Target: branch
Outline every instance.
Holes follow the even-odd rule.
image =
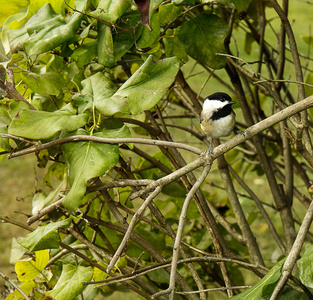
[[[16,90],[14,80],[14,75],[12,69],[8,67],[7,69],[8,79],[5,83],[4,85],[6,89],[4,92],[4,96],[7,97],[11,98],[17,101],[21,101],[28,105],[29,106],[31,110],[36,110],[32,105],[31,103],[30,103]]]
[[[237,264],[249,270],[259,270],[259,276],[262,277],[268,273],[269,269],[263,266],[251,264],[240,260],[222,257],[208,256],[202,257],[192,257],[184,259],[177,261],[177,264],[185,264],[197,262],[202,263],[200,262],[215,263],[228,262]],[[124,274],[113,278],[109,278],[99,281],[93,281],[83,283],[85,284],[93,284],[104,283],[96,287],[101,287],[126,281],[131,280],[139,276],[143,276],[144,275],[160,269],[164,269],[172,265],[172,260],[167,260],[167,261],[156,264],[155,265],[146,267],[134,272],[131,274]]]
[[[107,268],[107,273],[108,273],[112,270],[125,247],[125,246],[129,239],[136,222],[139,217],[144,211],[148,205],[161,191],[161,187],[157,187],[153,193],[146,199],[138,210],[134,215],[131,221],[130,222],[122,241],[119,246],[111,260]]]
[[[166,141],[149,139],[137,138],[104,138],[93,136],[79,135],[76,135],[63,138],[43,144],[39,143],[34,147],[30,148],[8,155],[9,159],[50,148],[62,144],[72,142],[81,142],[81,141],[102,143],[111,144],[120,144],[133,143],[151,145],[162,146],[167,147],[178,148],[186,150],[199,155],[203,151],[200,149],[195,147],[180,143]],[[7,138],[18,139],[22,138],[9,134],[2,134],[2,137]],[[24,137],[22,141],[25,141]]]
[[[170,281],[168,289],[162,291],[152,296],[154,298],[164,294],[171,293],[170,298],[172,300],[174,296],[175,286],[175,282],[177,267],[179,251],[180,251],[180,246],[184,225],[186,218],[187,213],[190,202],[195,195],[196,191],[198,190],[210,171],[211,167],[211,164],[204,166],[204,167],[200,176],[187,195],[183,205],[179,221],[179,223],[175,240],[173,250],[173,256],[172,260],[171,269]]]
[[[1,272],[0,271],[0,276],[10,284],[12,285],[14,289],[15,289],[23,296],[25,300],[30,300],[30,299],[19,286],[15,284],[8,276]]]
[[[36,214],[32,216],[27,220],[27,224],[30,225],[37,221],[38,220],[45,215],[51,212],[61,206],[62,202],[64,198],[63,196],[62,198],[48,206],[43,208],[44,209],[39,210]]]
[[[282,270],[282,274],[271,296],[270,300],[278,299],[288,279],[289,278],[301,251],[305,238],[308,232],[313,219],[313,202],[311,202],[306,214],[300,227],[298,234],[296,238],[289,254],[283,266]]]
[[[128,199],[132,200],[145,194],[155,189],[159,184],[164,185],[165,181],[169,183],[194,170],[202,165],[207,161],[209,163],[238,145],[251,138],[266,129],[282,121],[295,114],[308,108],[313,106],[313,96],[310,96],[301,101],[294,104],[261,121],[249,127],[245,130],[244,134],[239,134],[232,138],[226,142],[214,148],[212,156],[206,155],[208,156],[203,155],[191,163],[156,181],[150,184],[145,188],[141,190],[130,195]]]

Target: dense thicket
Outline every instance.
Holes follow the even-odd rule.
[[[34,195],[32,212],[28,212],[28,219],[13,220],[2,215],[1,220],[29,229],[30,233],[19,241],[21,252],[15,257],[17,278],[6,279],[13,291],[7,298],[42,299],[47,296],[56,299],[94,298],[98,293],[108,295],[119,291],[135,293],[146,299],[219,299],[229,297],[244,299],[276,299],[280,296],[295,299],[313,298],[310,289],[312,285],[312,234],[309,230],[313,215],[310,192],[313,161],[312,135],[312,86],[311,57],[298,49],[292,25],[288,17],[289,1],[228,0],[206,1],[186,0],[160,1],[102,0],[78,1],[19,1],[2,20],[3,61],[1,65],[5,76],[0,81],[1,100],[0,105],[0,153],[11,158],[24,155],[36,155],[39,167],[47,170],[43,180],[45,187]],[[208,155],[208,141],[201,131],[199,123],[203,100],[210,92],[228,92],[236,102],[237,125],[245,133],[215,142],[213,156]],[[311,36],[302,38],[310,48]],[[309,3],[303,3],[304,10],[313,10]]]

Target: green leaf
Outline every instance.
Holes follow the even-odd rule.
[[[196,1],[197,0],[173,0],[173,3],[176,5],[186,5],[191,6],[195,5]]]
[[[37,251],[47,249],[53,249],[59,247],[59,237],[58,228],[60,227],[64,228],[69,226],[71,222],[71,218],[56,222],[43,226],[38,227],[36,230],[29,234],[23,239],[19,242],[22,246],[31,251]]]
[[[63,92],[64,84],[64,80],[62,76],[58,73],[54,72],[47,72],[42,74],[38,74],[31,72],[24,74],[23,72],[22,77],[23,80],[26,84],[33,92],[43,95],[55,95],[57,96]]]
[[[88,115],[84,114],[76,115],[76,111],[70,103],[59,111],[51,112],[39,111],[27,110],[23,110],[18,113],[12,121],[9,127],[9,133],[18,136],[33,139],[47,139],[51,137],[59,131],[64,130],[69,131],[73,131],[83,126],[87,123],[88,119]]]
[[[5,34],[7,35],[10,46],[11,52],[16,51],[23,48],[23,44],[29,40],[31,34],[38,30],[39,31],[43,30],[43,32],[48,31],[55,27],[65,23],[64,19],[61,15],[57,15],[50,4],[48,2],[36,13],[37,10],[33,8],[34,11],[31,13],[35,14],[22,26],[14,27],[17,29],[8,30],[5,25]],[[31,5],[27,8],[30,9]],[[28,27],[30,29],[28,32]],[[28,13],[24,16],[28,15]]]
[[[179,60],[175,57],[169,58],[155,62],[153,60],[150,55],[143,65],[126,81],[112,97],[105,99],[96,99],[96,108],[104,115],[111,115],[117,112],[128,113],[136,115],[145,110],[149,110],[162,99],[166,92],[168,87],[172,84],[179,69]]]
[[[98,59],[99,63],[105,66],[105,67],[112,68],[115,64],[114,56],[113,39],[111,29],[112,28],[105,23],[103,23],[99,22],[98,27],[98,39],[97,49]]]
[[[115,23],[117,19],[123,15],[130,7],[131,5],[131,1],[129,0],[121,0],[117,1],[113,0],[100,0],[96,11],[99,18],[99,19],[104,20],[108,22]]]
[[[34,34],[30,36],[24,44],[25,49],[29,56],[36,55],[52,50],[58,46],[63,44],[74,38],[80,26],[83,14],[79,13],[74,13],[66,24],[57,24],[60,26],[53,26],[46,28],[44,28]]]
[[[79,66],[83,66],[89,63],[93,60],[94,60],[97,55],[97,41],[93,41],[95,42],[92,42],[81,45],[75,49],[71,57],[77,64]]]
[[[35,260],[31,259],[22,260],[17,262],[15,265],[15,271],[20,281],[27,282],[31,281],[40,274],[41,274],[41,272],[46,266],[49,260],[49,254],[48,250],[42,250],[40,251],[36,251],[35,254]]]
[[[144,27],[140,36],[136,43],[138,48],[145,48],[149,47],[154,43],[156,42],[159,37],[160,33],[160,27],[159,14],[160,13],[156,12],[150,17],[150,22],[149,24],[152,29],[152,31],[151,32],[148,28]]]
[[[191,240],[192,245],[198,248],[199,249],[204,250],[208,249],[209,246],[212,245],[212,239],[209,233],[205,227],[204,229],[193,231],[190,232]]]
[[[225,66],[226,58],[222,56],[217,56],[216,53],[225,53],[224,41],[228,34],[229,30],[227,23],[215,15],[211,14],[201,13],[200,15],[184,23],[178,35],[179,39],[183,44],[188,55],[189,55],[196,60],[214,69],[219,69]]]
[[[281,275],[281,268],[285,261],[285,259],[284,259],[280,261],[266,274],[268,275],[265,276],[256,284],[242,293],[233,297],[229,298],[234,300],[236,299],[245,300],[255,299],[253,300],[260,300],[270,296],[275,288],[276,284],[279,279]]]
[[[53,290],[46,293],[46,297],[49,296],[56,300],[61,300],[65,299],[69,300],[73,299],[77,296],[83,291],[85,287],[82,283],[86,281],[90,281],[92,279],[93,271],[92,267],[77,266],[70,264],[66,264],[68,265],[63,265],[62,273],[58,281]]]
[[[112,33],[111,26],[103,22],[98,22],[98,43],[97,47],[98,59],[99,63],[105,66],[110,68],[114,66],[116,62],[121,56],[119,55],[115,55],[115,50],[114,46]],[[100,20],[104,20],[110,23],[114,24],[117,20],[120,17],[128,10],[131,5],[131,0],[126,0],[114,1],[110,0],[108,1],[100,1],[96,11],[97,12],[97,16]],[[133,45],[134,41],[133,36],[130,36],[129,33],[135,34],[131,31],[127,32],[127,36],[131,44],[127,50]],[[118,36],[120,33],[114,34]]]
[[[107,98],[114,94],[115,90],[115,86],[111,80],[100,72],[97,73],[89,77],[81,82],[83,88],[80,94],[74,95],[73,100],[74,105],[78,106],[80,112],[82,112],[89,108],[93,108],[97,103],[101,104]],[[116,108],[112,102],[107,105],[106,110],[113,112],[107,115],[111,115],[113,114],[121,109],[118,105]]]
[[[144,26],[136,26],[140,19],[140,14],[136,12],[130,12],[132,13],[125,14],[122,19],[118,22],[118,26],[124,29],[117,32],[113,32],[112,37],[113,37],[114,57],[116,63],[135,43],[135,38],[138,39],[142,32]],[[128,29],[135,28],[135,32]]]
[[[168,23],[171,22],[175,19],[180,16],[180,15],[183,11],[183,7],[174,5],[173,3],[168,3],[170,4],[161,5],[159,8],[159,14],[160,22],[163,26],[164,25]]]
[[[188,61],[188,55],[187,55],[182,43],[180,41],[178,37],[178,30],[176,29],[168,29],[166,32],[166,38],[165,36],[163,40],[164,40],[165,52],[166,57],[176,56],[186,62]]]
[[[70,142],[72,143],[63,144],[62,147],[67,165],[69,174],[69,180],[71,184],[71,189],[70,191],[63,201],[63,205],[71,212],[75,212],[81,203],[84,195],[86,191],[87,183],[89,179],[103,175],[118,162],[119,156],[119,150],[118,145],[111,145],[102,143],[86,142]],[[86,131],[81,129],[72,134],[88,135]],[[107,137],[109,135],[101,132],[94,134],[94,136],[103,137]]]
[[[154,282],[161,283],[159,284],[165,283],[163,284],[168,284],[170,275],[169,277],[168,271],[167,273],[164,269],[160,269],[149,273],[149,279],[150,279]]]
[[[252,0],[232,0],[232,1],[236,8],[238,12],[240,12],[244,10],[248,5],[251,1]]]
[[[299,276],[301,281],[306,287],[313,288],[313,245],[309,245],[305,250],[305,252],[301,258],[297,261],[297,265],[299,270]]]

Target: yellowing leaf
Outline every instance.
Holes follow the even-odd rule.
[[[17,274],[20,281],[27,282],[31,281],[40,274],[43,269],[44,269],[46,265],[49,260],[49,253],[46,249],[41,251],[36,251],[35,254],[35,260],[31,259],[24,260],[18,261],[15,265],[15,270]]]

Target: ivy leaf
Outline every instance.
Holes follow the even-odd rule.
[[[144,27],[140,36],[136,43],[138,48],[147,48],[154,44],[158,39],[160,34],[160,25],[159,14],[160,13],[156,12],[151,15],[150,20],[149,27],[147,27],[148,24]]]
[[[229,30],[228,25],[221,19],[217,15],[203,13],[184,23],[179,32],[178,37],[183,44],[187,54],[196,60],[214,69],[219,69],[225,66],[226,58],[222,56],[217,56],[216,53],[221,53],[225,52],[224,41],[228,34]]]
[[[37,251],[47,249],[53,249],[59,247],[59,234],[57,230],[60,227],[64,228],[69,226],[71,222],[71,217],[58,222],[51,223],[47,225],[38,227],[36,230],[29,234],[23,239],[19,242],[22,246],[31,251]]]
[[[25,110],[20,111],[15,117],[10,124],[8,132],[11,134],[22,137],[32,139],[47,139],[53,136],[57,132],[61,130],[73,131],[83,126],[87,123],[88,119],[88,114],[82,114],[76,115],[76,110],[71,104],[65,105],[65,107],[58,111],[52,112],[41,111]]]
[[[15,270],[19,280],[24,282],[28,282],[31,281],[40,274],[41,274],[41,272],[46,266],[49,260],[49,254],[48,250],[42,250],[40,251],[36,251],[35,254],[35,260],[31,259],[31,258],[24,260],[18,261],[15,265]]]
[[[25,49],[29,56],[33,55],[37,55],[51,50],[65,43],[73,38],[79,29],[83,14],[79,13],[74,13],[69,19],[68,23],[57,26],[52,26],[48,28],[44,28],[34,34],[30,36],[24,44]]]
[[[114,47],[112,33],[110,26],[103,22],[99,22],[98,29],[98,43],[97,47],[98,59],[99,63],[107,67],[113,67],[116,61],[116,57],[114,53]],[[120,0],[118,1],[100,1],[96,12],[100,12],[98,17],[102,20],[104,20],[111,23],[115,23],[117,19],[123,15],[128,9],[131,5],[131,0]]]
[[[66,264],[68,265],[63,265],[62,273],[58,281],[53,290],[46,293],[46,297],[49,296],[56,300],[61,300],[65,299],[69,300],[73,299],[77,296],[83,291],[85,287],[82,283],[86,281],[90,281],[92,279],[93,271],[91,267],[78,266],[70,264]]]
[[[109,116],[117,112],[128,113],[136,115],[145,110],[151,109],[165,94],[168,88],[174,80],[179,68],[179,60],[175,57],[169,58],[155,62],[153,61],[152,56],[149,56],[143,65],[126,81],[112,97],[105,99],[95,99],[97,109],[103,114]]]
[[[89,108],[93,108],[97,103],[101,104],[107,98],[114,94],[115,90],[115,86],[111,80],[100,72],[97,73],[89,77],[81,82],[83,88],[80,94],[74,95],[73,99],[73,103],[78,107],[78,111],[82,112]],[[112,115],[121,109],[118,105],[117,107],[112,103],[107,103],[109,107],[106,107],[106,111],[112,112],[106,115]]]
[[[23,43],[27,41],[29,37],[27,30],[28,27],[33,27],[36,25],[44,24],[48,28],[62,24],[64,24],[64,19],[62,16],[58,17],[51,5],[47,3],[35,14],[36,11],[32,11],[34,15],[30,17],[28,21],[23,24],[22,26],[14,24],[15,23],[23,22],[22,20],[27,17],[28,13],[31,13],[32,9],[32,5],[30,4],[26,11],[18,13],[8,18],[5,22],[3,30],[5,48],[8,53],[10,51],[15,52],[22,49]],[[46,23],[47,19],[50,22]],[[33,29],[36,30],[36,28]]]
[[[89,179],[103,175],[118,162],[119,156],[119,149],[118,145],[111,145],[102,143],[88,142],[70,142],[72,143],[63,144],[62,148],[64,152],[64,156],[68,167],[69,179],[71,185],[71,189],[67,196],[63,199],[63,204],[70,212],[75,212],[81,203],[84,195],[86,191],[87,183]],[[78,135],[87,135],[86,131],[80,129],[72,135],[80,134]],[[109,137],[104,133],[100,132],[93,135],[100,137]]]
[[[98,27],[98,36],[97,41],[98,39],[97,49],[98,59],[99,63],[105,66],[105,67],[112,68],[115,64],[114,56],[113,39],[111,29],[106,23],[99,22]]]
[[[64,80],[62,76],[58,73],[54,72],[47,72],[42,74],[38,74],[31,72],[24,74],[22,72],[22,78],[23,80],[26,84],[33,92],[43,95],[55,95],[57,96],[63,92],[64,84]]]

